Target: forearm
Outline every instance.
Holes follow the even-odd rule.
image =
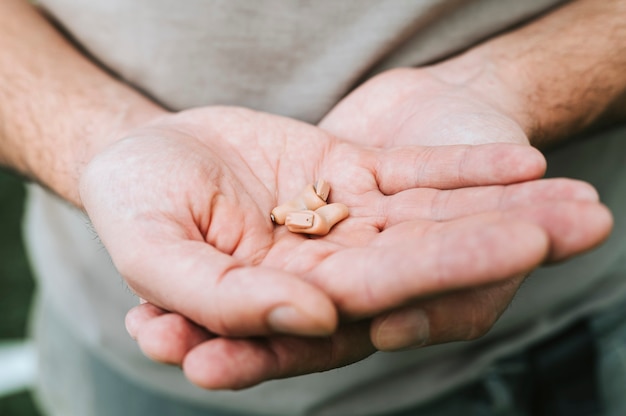
[[[26,0],[2,0],[0,4],[0,164],[44,185],[77,206],[81,206],[77,185],[82,169],[94,154],[129,128],[160,114],[164,111],[129,87],[113,78],[83,56],[68,42]]]
[[[431,67],[442,74],[447,80],[481,90],[487,97],[496,97],[500,106],[519,122],[534,145],[547,146],[591,128],[626,119],[626,0],[580,0],[568,4],[527,25],[486,42],[458,57]]]

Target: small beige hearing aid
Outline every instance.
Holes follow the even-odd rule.
[[[349,213],[346,205],[338,203],[326,204],[330,191],[330,186],[325,180],[318,180],[315,185],[307,185],[303,191],[294,199],[273,209],[270,215],[273,222],[280,225],[286,224],[289,231],[296,233],[302,233],[316,235],[326,235],[334,225],[347,217]]]
[[[273,209],[271,213],[271,218],[276,224],[283,225],[288,214],[295,211],[314,210],[326,204],[325,200],[320,197],[316,192],[314,185],[307,185],[307,187],[294,199]]]
[[[346,205],[339,203],[333,203],[321,207],[314,211],[303,211],[288,213],[285,224],[290,231],[296,233],[302,233],[314,235],[326,235],[334,225],[347,217],[349,213]]]

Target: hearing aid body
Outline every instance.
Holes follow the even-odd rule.
[[[314,211],[307,211],[293,212],[287,215],[285,224],[290,231],[296,233],[301,233],[313,235],[326,235],[334,225],[347,217],[349,213],[347,206],[340,203],[333,203],[321,207]]]
[[[273,209],[271,213],[271,217],[275,223],[281,225],[285,224],[286,217],[289,213],[293,212],[309,210],[315,210],[320,207],[326,205],[326,203],[316,192],[313,185],[309,184],[297,197],[292,200]]]
[[[276,207],[272,210],[270,216],[273,222],[279,225],[285,224],[290,232],[316,235],[326,235],[334,225],[347,217],[349,213],[346,205],[338,203],[326,204],[330,191],[330,186],[325,180],[318,180],[315,185],[307,185],[303,191],[294,199],[286,203]]]

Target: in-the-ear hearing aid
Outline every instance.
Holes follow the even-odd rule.
[[[308,210],[314,210],[322,206],[326,205],[326,201],[319,196],[316,192],[314,185],[309,184],[305,188],[297,197],[286,203],[274,208],[270,214],[272,219],[276,224],[283,225],[285,222],[287,215],[292,212]]]
[[[326,204],[330,191],[330,186],[325,180],[318,180],[315,185],[307,185],[303,191],[294,199],[273,209],[270,215],[273,222],[280,225],[285,224],[291,232],[315,235],[326,235],[334,225],[348,216],[348,208],[343,204],[338,203]]]
[[[285,224],[290,231],[296,233],[301,233],[315,235],[326,235],[334,225],[347,217],[349,213],[347,206],[340,203],[332,203],[321,207],[314,211],[306,211],[292,212],[287,215]]]

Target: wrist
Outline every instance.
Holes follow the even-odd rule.
[[[112,76],[82,54],[48,22],[31,3],[20,0],[7,0],[0,3],[0,164],[48,188],[75,205],[82,208],[78,191],[78,182],[84,168],[94,155],[113,141],[118,140],[127,131],[160,115],[164,110],[130,87]]]
[[[549,145],[603,125],[626,119],[626,78],[623,69],[626,65],[626,27],[622,24],[626,14],[626,3],[620,0],[597,1],[583,0],[570,3],[514,31],[506,33],[436,66],[444,68],[450,77],[478,92],[520,123],[533,145],[540,146]]]
[[[56,136],[50,141],[65,144],[47,157],[35,152],[28,152],[26,175],[80,209],[84,209],[79,192],[79,182],[85,168],[93,158],[105,149],[126,136],[131,131],[167,113],[168,112],[123,84],[116,85],[108,83],[98,90],[98,105],[84,108],[75,107],[76,111],[71,111],[52,125],[47,134]]]
[[[71,164],[74,168],[76,178],[80,178],[85,167],[91,160],[105,149],[130,135],[135,131],[170,112],[141,96],[129,88],[123,87],[127,90],[120,96],[113,93],[110,97],[110,102],[95,115],[77,128],[75,134],[83,136],[83,140],[74,140],[77,145],[71,155]]]

